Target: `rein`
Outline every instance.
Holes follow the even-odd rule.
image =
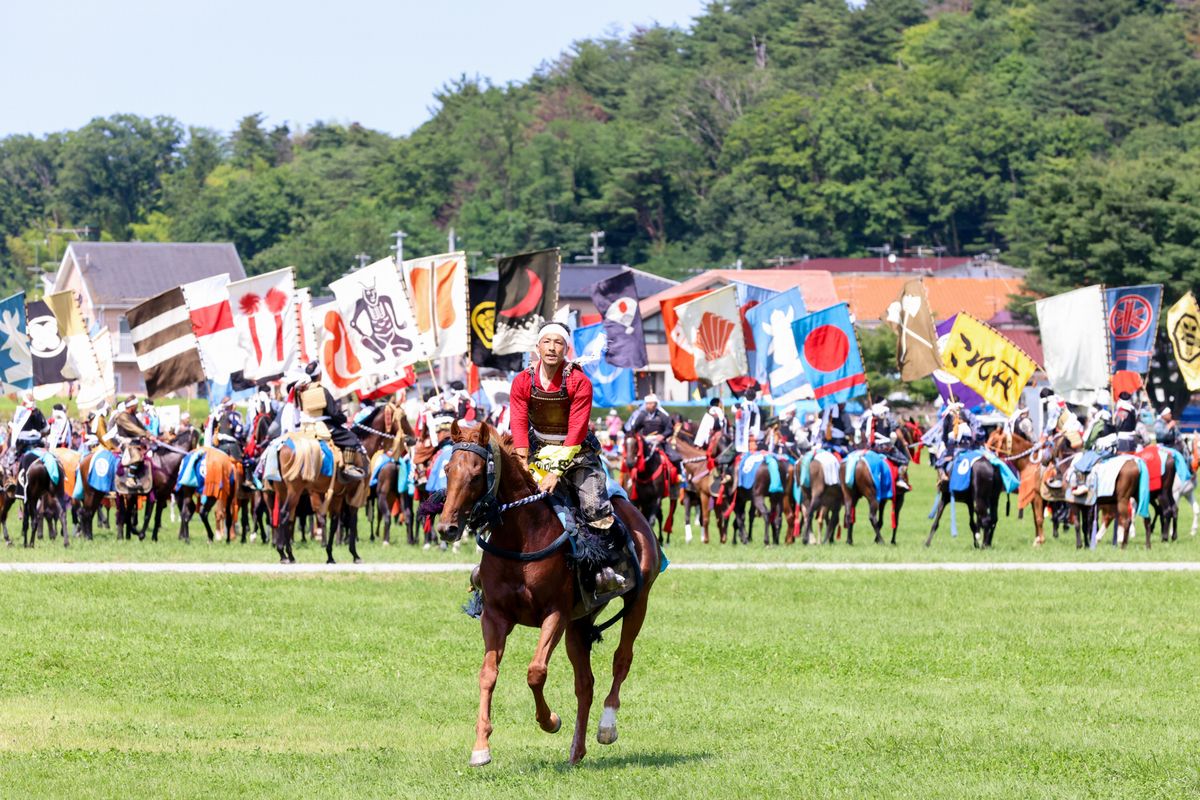
[[[376,435],[394,440],[399,437],[395,434],[391,434],[357,422],[356,422],[351,425],[354,428],[360,429]]]

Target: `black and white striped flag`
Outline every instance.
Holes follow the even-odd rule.
[[[200,359],[197,340],[193,331],[192,322],[182,289],[177,287],[152,298],[129,310],[126,315],[139,369],[143,373],[149,397],[156,397],[189,385],[205,381],[205,376]]]

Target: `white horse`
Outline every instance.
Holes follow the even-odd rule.
[[[1188,481],[1183,481],[1176,477],[1173,489],[1175,500],[1178,505],[1180,498],[1184,498],[1191,504],[1192,514],[1192,520],[1190,534],[1195,537],[1200,521],[1200,505],[1195,496],[1197,477],[1193,468],[1193,473]],[[1185,434],[1180,437],[1182,451],[1190,466],[1195,463],[1195,455],[1200,447],[1200,434]]]

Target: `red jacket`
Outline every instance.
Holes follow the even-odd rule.
[[[592,404],[593,391],[591,383],[581,368],[576,367],[571,372],[567,382],[567,388],[570,404],[568,431],[564,445],[569,446],[582,445],[587,436]],[[510,424],[514,447],[529,448],[529,436],[528,404],[533,377],[528,370],[523,370],[513,380],[510,392]],[[559,367],[549,385],[543,385],[540,379],[540,368],[535,362],[533,371],[537,375],[538,387],[544,391],[552,392],[561,389],[563,365]]]

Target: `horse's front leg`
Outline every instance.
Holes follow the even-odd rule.
[[[877,500],[874,496],[868,496],[870,522],[875,532],[875,544],[885,544],[885,540],[882,536],[882,527],[883,523],[882,512],[882,503]]]
[[[566,632],[566,643],[567,653],[573,668],[575,693],[577,700],[577,710],[576,723],[569,756],[571,765],[578,763],[586,753],[586,740],[591,706],[594,694],[594,676],[591,664],[591,649],[588,639],[590,634],[591,618],[586,618],[570,623]],[[606,742],[603,723],[597,739],[606,744],[616,740],[615,717],[615,709],[612,713],[611,737]]]
[[[548,673],[548,663],[554,649],[565,631],[564,615],[559,611],[552,611],[542,623],[538,642],[527,672],[527,682],[533,695],[535,704],[535,717],[542,730],[548,733],[556,733],[561,727],[561,718],[549,708],[544,695],[544,689]]]
[[[938,528],[945,508],[948,503],[954,502],[953,497],[947,492],[941,492],[940,487],[936,510],[929,534],[924,545],[929,547]]]
[[[492,698],[498,675],[499,667],[503,657],[506,640],[514,624],[509,620],[500,618],[485,605],[481,623],[485,651],[479,677],[480,697],[476,727],[476,739],[468,765],[477,767],[487,765],[491,760],[489,739],[493,729],[490,719]]]

